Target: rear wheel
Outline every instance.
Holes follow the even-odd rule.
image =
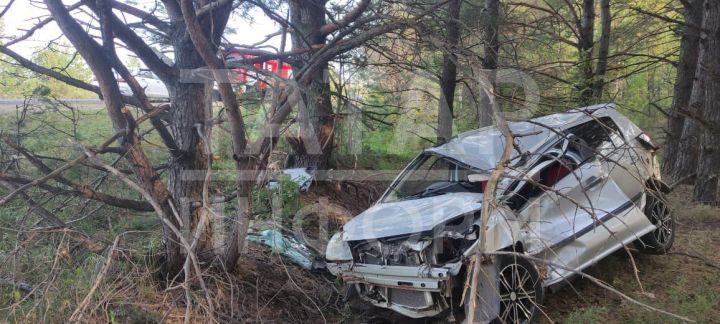
[[[674,242],[675,232],[675,218],[667,203],[667,199],[663,193],[655,191],[651,191],[647,193],[647,200],[645,210],[645,214],[654,226],[657,228],[651,232],[646,234],[635,242],[636,247],[643,253],[652,254],[664,254],[668,252]]]

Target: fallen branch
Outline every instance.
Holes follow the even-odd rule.
[[[23,185],[4,197],[0,201],[0,208],[16,196],[30,188],[40,185],[60,175],[65,171],[87,160],[89,156],[85,154],[69,162],[49,173],[45,176]],[[138,125],[144,121],[154,117],[168,109],[170,105],[162,105],[151,112],[144,115],[137,119],[136,124]],[[99,146],[91,150],[95,152],[101,152],[108,147],[121,136],[125,134],[118,132],[109,138]]]
[[[143,196],[154,208],[162,223],[166,225],[177,237],[180,241],[180,244],[186,249],[189,259],[192,260],[192,266],[198,277],[198,282],[205,293],[209,309],[211,314],[214,313],[214,309],[212,301],[210,297],[209,291],[202,276],[202,272],[200,268],[200,263],[192,246],[185,238],[181,231],[169,220],[170,215],[165,215],[162,208],[157,201],[153,198],[151,194],[118,170],[95,157],[94,153],[85,148],[85,153],[88,158],[92,158],[91,161],[96,164],[102,167],[112,174],[116,176],[125,183]],[[190,276],[190,273],[185,272],[185,277]],[[175,217],[180,218],[176,213]]]
[[[37,179],[18,188],[9,194],[4,197],[0,202],[0,206],[3,206],[13,198],[28,189],[42,184],[58,176],[63,173],[63,172],[84,161],[88,158],[85,154],[69,162],[43,177]],[[116,135],[112,137],[100,146],[101,149],[108,146],[118,138],[120,134],[116,134]]]
[[[669,185],[669,187],[671,191],[675,189],[677,186],[685,183],[695,178],[696,177],[696,173],[693,173],[689,175],[679,179]]]
[[[500,255],[513,255],[537,262],[542,262],[550,266],[571,272],[582,277],[611,292],[632,303],[647,309],[653,311],[690,323],[695,323],[697,322],[687,317],[675,314],[649,305],[639,301],[629,296],[624,294],[601,280],[581,271],[555,263],[547,263],[547,260],[520,253],[509,251],[495,251],[487,254]]]
[[[106,275],[112,263],[113,259],[113,255],[116,248],[119,242],[121,235],[117,235],[112,246],[108,252],[104,265],[97,277],[92,287],[86,296],[80,304],[76,308],[70,317],[69,322],[78,322],[80,318],[79,318],[88,306],[91,299]]]

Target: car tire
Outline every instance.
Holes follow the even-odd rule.
[[[635,241],[636,248],[642,253],[659,255],[660,254],[666,254],[672,246],[674,241],[676,224],[674,215],[668,205],[666,197],[663,193],[656,191],[651,191],[647,193],[645,210],[644,211],[650,222],[658,227]]]
[[[542,285],[542,280],[535,265],[528,259],[516,254],[511,255],[503,255],[498,257],[498,288],[500,296],[500,310],[499,317],[493,322],[508,323],[536,323],[539,319],[540,315],[542,311],[540,307],[544,299],[544,289]]]

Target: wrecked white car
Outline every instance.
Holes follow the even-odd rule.
[[[513,155],[497,187],[495,200],[500,203],[493,208],[485,231],[480,230],[480,215],[486,182],[504,150],[504,138],[496,127],[489,127],[461,134],[446,144],[427,149],[406,167],[374,206],[351,220],[328,243],[326,255],[329,270],[352,287],[358,297],[376,306],[388,308],[410,317],[452,316],[450,310],[467,308],[469,262],[478,249],[480,235],[486,235],[486,254],[482,259],[482,273],[475,319],[486,322],[525,323],[538,319],[545,288],[561,283],[604,257],[630,243],[642,252],[659,254],[667,251],[673,243],[675,223],[663,196],[670,189],[661,180],[654,146],[649,137],[611,105],[598,105],[509,124],[515,139]]]

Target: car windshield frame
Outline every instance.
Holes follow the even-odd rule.
[[[423,198],[440,195],[452,192],[468,192],[483,193],[479,184],[472,183],[467,180],[467,174],[471,174],[486,173],[486,172],[465,164],[450,157],[430,152],[423,152],[410,162],[406,168],[400,173],[388,188],[380,200],[381,203],[389,203]],[[428,186],[422,191],[418,191],[397,196],[402,193],[400,188],[414,177],[416,172],[425,172],[425,176],[429,175],[433,167],[440,162],[447,163],[448,168],[452,168],[455,170],[439,170],[442,172],[454,172],[453,178],[446,181],[426,180],[425,178],[413,181],[424,181],[433,182]],[[429,169],[421,169],[421,167],[426,165],[428,161],[432,161]],[[461,180],[460,173],[466,173]],[[431,189],[430,187],[436,184],[441,184]],[[438,174],[438,171],[433,171],[433,175]],[[428,191],[427,194],[423,196],[422,192]],[[477,185],[477,189],[472,187]],[[453,190],[444,191],[451,188]]]

